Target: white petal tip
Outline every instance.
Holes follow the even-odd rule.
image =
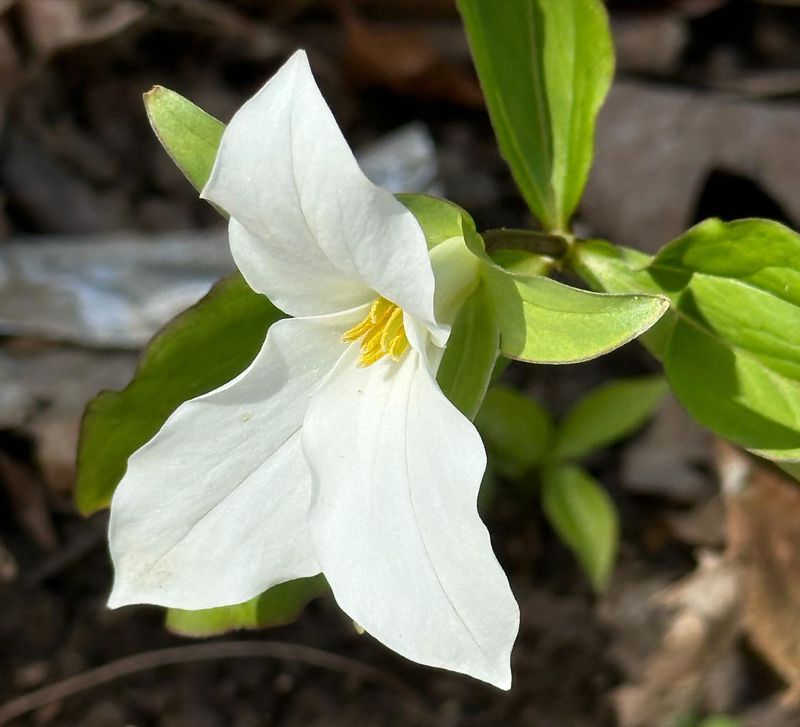
[[[117,609],[128,605],[132,605],[138,601],[133,598],[132,599],[130,594],[125,592],[117,586],[114,586],[106,604],[108,609]]]
[[[264,85],[254,97],[262,93],[275,80],[288,74],[294,74],[298,68],[302,68],[313,78],[307,54],[304,49],[298,49],[293,53]],[[217,182],[215,173],[217,165],[216,162],[211,173],[203,188],[200,190],[199,197],[210,202],[217,204],[215,189]]]
[[[493,679],[489,680],[489,683],[501,690],[506,691],[510,691],[512,684],[512,676],[509,669],[502,674],[497,676]]]
[[[285,66],[291,63],[305,63],[306,65],[310,65],[308,59],[307,52],[302,48],[296,50],[289,58],[284,65]]]
[[[162,605],[143,589],[134,581],[129,578],[121,578],[118,572],[114,578],[112,589],[106,604],[107,608],[112,609],[117,609],[122,607],[134,605],[151,604]]]
[[[504,662],[493,664],[483,662],[479,664],[475,664],[472,668],[465,667],[457,670],[462,672],[478,680],[504,691],[510,690],[512,686],[512,674],[509,661],[507,658]]]

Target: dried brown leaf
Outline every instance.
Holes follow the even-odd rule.
[[[483,98],[476,78],[466,67],[451,62],[443,56],[424,33],[412,28],[400,28],[366,23],[356,13],[349,2],[343,1],[337,4],[346,33],[345,66],[354,82],[361,87],[385,87],[401,95],[442,100],[466,107],[479,108],[483,106]]]
[[[718,460],[727,501],[728,515],[729,555],[740,564],[743,582],[743,624],[750,640],[756,649],[789,685],[784,702],[800,706],[800,489],[795,481],[728,444],[719,443]]]
[[[719,169],[754,181],[792,217],[800,220],[800,198],[795,191],[800,185],[800,135],[796,132],[800,106],[792,102],[777,104],[738,101],[722,94],[664,88],[638,82],[620,81],[615,84],[599,117],[596,145],[596,157],[581,209],[595,233],[622,244],[652,252],[683,232],[695,219],[697,201],[712,172]]]
[[[617,594],[604,607],[607,617],[617,627],[619,641],[638,640],[638,645],[628,651],[623,661],[629,681],[614,693],[613,698],[621,727],[656,727],[672,724],[676,716],[692,710],[705,701],[720,668],[728,672],[739,629],[739,578],[737,566],[720,556],[707,551],[702,553],[696,571],[677,582],[653,593],[651,580],[643,581],[637,597],[626,599],[635,605],[635,617],[631,618],[631,608],[619,610],[619,604],[626,600]],[[638,589],[635,580],[622,585],[623,590]]]
[[[136,0],[20,0],[19,4],[23,26],[32,44],[41,55],[48,55],[63,48],[100,41],[118,34],[147,14],[146,6]]]

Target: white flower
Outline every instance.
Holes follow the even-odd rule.
[[[113,498],[109,538],[116,573],[110,607],[142,602],[190,610],[241,603],[284,581],[323,572],[340,607],[367,632],[395,651],[420,663],[460,671],[507,689],[511,684],[510,653],[518,628],[518,608],[475,507],[486,458],[477,430],[445,397],[434,380],[457,300],[475,284],[475,271],[459,237],[443,242],[429,253],[418,221],[392,195],[369,182],[358,167],[314,81],[304,52],[297,52],[234,117],[224,135],[204,196],[230,213],[230,244],[236,263],[249,284],[291,316],[272,325],[260,352],[246,371],[218,389],[181,405],[154,438],[133,455]]]

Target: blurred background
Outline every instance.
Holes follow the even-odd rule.
[[[232,268],[221,219],[194,192],[161,149],[146,121],[141,95],[156,83],[174,89],[225,122],[297,46],[307,49],[320,86],[369,176],[395,191],[424,191],[445,196],[468,209],[481,229],[533,225],[498,153],[452,0],[0,0],[0,703],[117,659],[190,642],[165,631],[161,609],[105,609],[111,574],[105,541],[105,513],[83,520],[71,503],[78,429],[83,406],[101,389],[124,387],[149,336]],[[729,715],[732,725],[789,727],[800,722],[800,493],[792,484],[712,439],[668,400],[645,429],[584,463],[608,489],[621,512],[623,539],[618,566],[607,594],[597,598],[572,557],[542,519],[534,480],[496,481],[483,507],[493,540],[523,613],[513,660],[515,687],[507,694],[461,676],[412,665],[356,631],[329,598],[317,599],[293,625],[224,639],[259,638],[322,649],[351,659],[319,668],[288,648],[283,658],[236,659],[220,653],[204,662],[142,669],[106,685],[87,679],[72,697],[31,706],[14,724],[42,725],[198,727],[276,725],[513,725],[693,727],[709,714]],[[787,0],[627,0],[610,3],[618,60],[617,79],[600,117],[595,165],[576,224],[578,231],[651,252],[705,216],[768,216],[796,227],[800,218],[800,4]],[[634,343],[601,360],[568,367],[508,367],[504,379],[559,415],[602,380],[659,370],[643,349]]]

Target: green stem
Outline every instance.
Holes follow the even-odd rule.
[[[487,252],[503,249],[508,250],[522,250],[550,257],[560,261],[569,253],[573,241],[571,236],[548,234],[535,231],[520,229],[508,229],[504,228],[487,230],[481,233],[486,245]]]

